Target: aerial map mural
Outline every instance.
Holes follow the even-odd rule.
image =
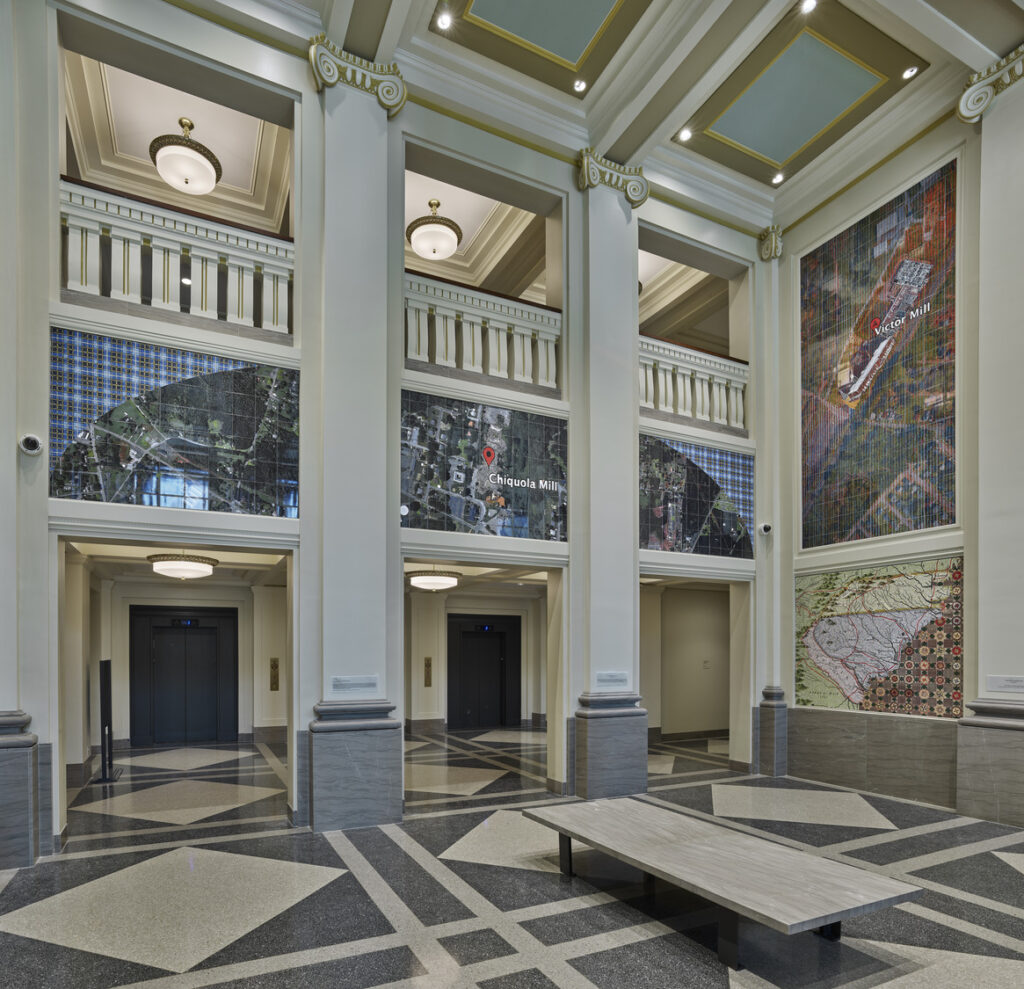
[[[50,495],[57,498],[285,517],[298,516],[298,423],[299,371],[56,328],[51,333],[50,456]]]
[[[567,491],[566,487],[567,423],[561,419],[468,401],[403,391],[401,445],[401,523],[402,527],[558,541],[567,541]]]
[[[949,558],[796,577],[796,704],[808,706],[958,718],[962,715],[963,643],[963,557]]]
[[[950,524],[955,521],[955,162],[949,163],[801,259],[801,396],[803,511],[803,547],[814,547]]]
[[[639,448],[640,510],[639,548],[752,559],[753,477],[753,456],[640,434]]]

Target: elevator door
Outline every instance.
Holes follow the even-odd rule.
[[[213,741],[217,740],[217,631],[213,628],[172,628],[153,629],[153,736],[154,744]]]
[[[465,729],[520,725],[521,678],[520,623],[518,617],[450,615],[448,621],[448,728]]]

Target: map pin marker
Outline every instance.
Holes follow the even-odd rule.
[[[491,446],[485,446],[482,451],[482,455],[488,467],[491,465],[495,457],[495,452]]]

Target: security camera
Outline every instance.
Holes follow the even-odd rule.
[[[22,436],[19,441],[19,447],[22,452],[30,456],[37,456],[41,454],[43,450],[43,445],[42,441],[37,435],[28,433]]]
[[[772,531],[772,524],[768,522],[762,522],[759,526],[759,531],[764,535],[769,535]]]

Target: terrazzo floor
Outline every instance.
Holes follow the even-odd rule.
[[[753,924],[741,925],[744,971],[731,972],[717,961],[715,913],[707,903],[659,882],[653,897],[645,894],[639,872],[577,844],[572,879],[559,874],[557,835],[521,817],[521,807],[561,801],[547,793],[543,732],[504,730],[407,739],[406,817],[401,824],[320,835],[286,825],[283,751],[260,744],[125,752],[119,782],[72,795],[67,849],[32,868],[0,875],[0,987],[63,989],[226,987],[241,989],[368,989],[374,987],[486,989],[727,987],[994,989],[1024,986],[1024,831],[958,816],[953,811],[791,779],[755,777],[730,772],[722,739],[661,743],[651,746],[646,801],[921,886],[926,891],[917,901],[844,922],[842,942],[829,942],[808,933],[788,938]]]

